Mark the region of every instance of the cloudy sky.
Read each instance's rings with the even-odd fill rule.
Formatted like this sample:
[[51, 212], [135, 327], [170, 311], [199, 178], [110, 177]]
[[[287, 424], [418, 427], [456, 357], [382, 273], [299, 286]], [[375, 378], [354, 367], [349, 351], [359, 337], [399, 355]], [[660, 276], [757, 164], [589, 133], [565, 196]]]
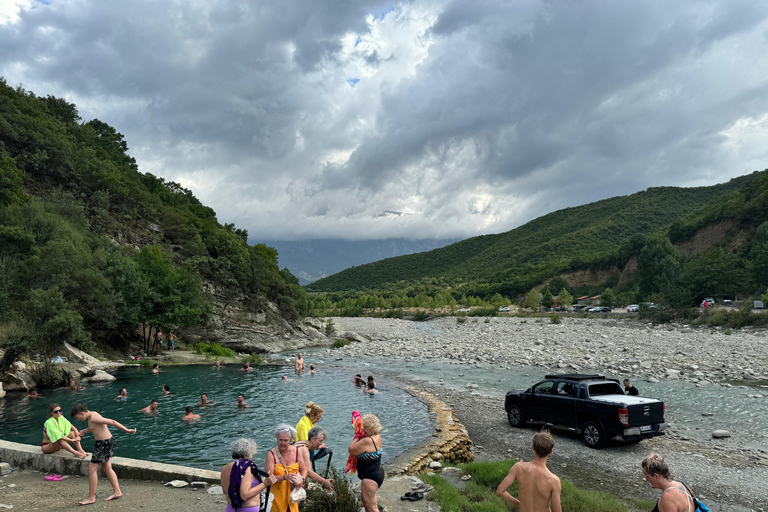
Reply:
[[98, 118], [123, 132], [141, 170], [179, 182], [216, 211], [220, 220], [248, 229], [253, 241], [316, 238], [448, 238], [506, 231], [550, 211], [663, 185], [692, 186], [715, 184], [768, 166], [768, 2], [732, 1], [409, 0], [227, 0], [0, 0], [0, 76], [40, 95], [54, 94], [77, 104], [83, 120]]

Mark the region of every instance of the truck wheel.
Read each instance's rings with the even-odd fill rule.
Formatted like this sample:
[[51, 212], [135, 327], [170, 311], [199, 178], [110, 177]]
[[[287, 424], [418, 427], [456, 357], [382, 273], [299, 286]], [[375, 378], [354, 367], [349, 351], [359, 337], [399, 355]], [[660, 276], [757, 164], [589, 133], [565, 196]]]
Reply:
[[512, 427], [518, 428], [523, 426], [526, 422], [522, 409], [516, 405], [512, 405], [507, 411], [507, 417], [509, 422]]
[[599, 423], [594, 421], [586, 421], [582, 427], [582, 434], [583, 440], [588, 447], [596, 449], [602, 447], [605, 441], [603, 431]]

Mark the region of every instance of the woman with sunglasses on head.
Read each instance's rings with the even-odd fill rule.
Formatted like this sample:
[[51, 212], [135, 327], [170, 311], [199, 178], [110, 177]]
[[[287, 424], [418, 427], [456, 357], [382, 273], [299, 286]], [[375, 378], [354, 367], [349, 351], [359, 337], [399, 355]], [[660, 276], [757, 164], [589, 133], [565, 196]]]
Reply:
[[[47, 417], [43, 430], [43, 441], [41, 447], [42, 453], [51, 454], [63, 449], [71, 453], [81, 459], [87, 457], [87, 453], [82, 448], [80, 441], [81, 437], [79, 432], [63, 415], [61, 406], [56, 403], [49, 405]], [[77, 448], [77, 450], [73, 449], [69, 443], [73, 443]]]

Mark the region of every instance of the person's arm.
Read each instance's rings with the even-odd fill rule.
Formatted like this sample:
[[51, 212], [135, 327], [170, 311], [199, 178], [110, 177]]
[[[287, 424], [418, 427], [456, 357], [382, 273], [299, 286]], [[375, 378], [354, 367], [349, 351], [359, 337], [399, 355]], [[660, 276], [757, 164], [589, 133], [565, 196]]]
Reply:
[[253, 498], [266, 488], [266, 484], [263, 482], [257, 486], [251, 487], [254, 479], [253, 468], [249, 468], [249, 471], [246, 471], [241, 482], [240, 493], [240, 497], [244, 502]]
[[[333, 479], [326, 479], [322, 477], [311, 469], [311, 465], [310, 456], [308, 448], [305, 446], [300, 448], [300, 452], [304, 460], [305, 465], [307, 468], [307, 473], [308, 477], [314, 480], [330, 490], [333, 491]], [[321, 447], [325, 447], [322, 444]]]
[[[517, 463], [510, 469], [508, 474], [499, 485], [496, 490], [496, 494], [504, 500], [511, 503], [517, 507], [520, 505], [520, 501], [508, 493], [508, 488], [515, 482], [516, 478], [516, 471]], [[559, 492], [558, 494], [558, 505], [559, 503]]]
[[99, 424], [103, 424], [117, 428], [128, 433], [135, 434], [137, 430], [136, 428], [132, 429], [128, 429], [120, 423], [115, 420], [103, 417], [99, 415], [93, 415], [90, 419], [91, 422]]
[[[295, 480], [293, 484], [297, 487], [301, 487], [304, 486], [308, 473], [309, 467], [301, 452], [308, 449], [305, 447], [300, 447], [298, 452], [299, 474], [301, 477], [301, 481]], [[307, 455], [307, 460], [309, 458]]]
[[373, 443], [369, 437], [364, 437], [359, 439], [353, 439], [349, 446], [348, 451], [353, 456], [359, 455], [373, 448]]
[[268, 473], [269, 477], [274, 479], [271, 485], [281, 482], [287, 479], [287, 475], [284, 474], [279, 476], [274, 476], [275, 462], [275, 457], [272, 453], [271, 449], [267, 454], [265, 462], [265, 466], [264, 470]]
[[556, 477], [555, 480], [555, 485], [553, 491], [551, 495], [551, 508], [552, 512], [562, 512], [560, 497], [561, 491], [561, 484], [560, 479]]
[[73, 425], [72, 424], [70, 432], [69, 439], [73, 441], [79, 441], [82, 436], [78, 429]]

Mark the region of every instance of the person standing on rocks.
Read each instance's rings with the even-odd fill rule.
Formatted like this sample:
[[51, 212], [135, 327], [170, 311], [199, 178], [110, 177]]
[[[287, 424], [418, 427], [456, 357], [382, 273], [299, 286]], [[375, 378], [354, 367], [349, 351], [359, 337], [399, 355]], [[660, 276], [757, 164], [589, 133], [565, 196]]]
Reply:
[[[560, 479], [547, 468], [547, 461], [553, 450], [555, 443], [553, 436], [547, 431], [542, 431], [533, 437], [534, 460], [527, 462], [516, 462], [495, 492], [504, 500], [514, 504], [522, 512], [562, 512], [560, 499], [561, 487]], [[509, 494], [507, 490], [517, 480], [519, 500]]]
[[629, 379], [624, 379], [623, 382], [625, 390], [625, 394], [628, 395], [635, 396], [639, 396], [639, 391], [631, 384]]

